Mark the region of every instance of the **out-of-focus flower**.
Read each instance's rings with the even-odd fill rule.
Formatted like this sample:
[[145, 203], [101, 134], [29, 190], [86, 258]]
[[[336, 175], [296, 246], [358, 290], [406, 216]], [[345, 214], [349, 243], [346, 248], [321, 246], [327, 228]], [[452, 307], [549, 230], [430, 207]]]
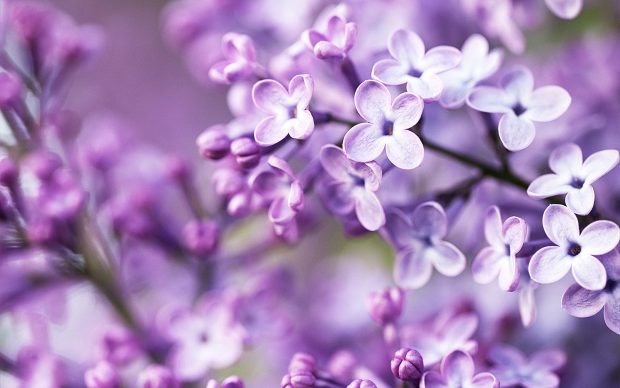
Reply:
[[559, 17], [566, 19], [572, 19], [576, 17], [580, 12], [583, 6], [583, 0], [545, 0], [545, 2], [549, 8], [553, 13]]
[[555, 195], [566, 194], [565, 201], [569, 209], [579, 215], [588, 215], [594, 207], [595, 194], [592, 184], [616, 166], [619, 160], [619, 154], [617, 150], [606, 150], [595, 152], [584, 161], [581, 149], [577, 144], [569, 143], [556, 148], [549, 157], [549, 166], [554, 173], [541, 176], [535, 179], [528, 188], [527, 192], [529, 196], [536, 198], [547, 198]]
[[392, 287], [379, 292], [372, 292], [367, 299], [367, 305], [371, 318], [380, 325], [384, 325], [396, 321], [400, 316], [402, 312], [404, 299], [404, 294], [402, 290], [396, 287]]
[[481, 86], [474, 89], [467, 98], [468, 105], [474, 109], [484, 112], [502, 114], [499, 123], [499, 136], [504, 146], [511, 151], [517, 151], [525, 149], [533, 142], [536, 132], [534, 122], [547, 122], [555, 120], [567, 110], [571, 102], [571, 98], [566, 90], [558, 86], [545, 86], [534, 90], [534, 80], [531, 71], [524, 67], [517, 67], [504, 75], [500, 81], [500, 88], [485, 86]]
[[215, 82], [227, 84], [237, 82], [246, 78], [253, 74], [259, 66], [256, 62], [256, 53], [252, 38], [247, 35], [235, 33], [226, 33], [222, 38], [222, 52], [224, 59], [214, 64], [209, 71], [209, 78]]
[[522, 53], [525, 48], [525, 38], [514, 17], [514, 3], [510, 0], [460, 0], [462, 6], [465, 12], [471, 16], [481, 27], [485, 34], [493, 38], [497, 37], [508, 49], [514, 53]]
[[518, 349], [504, 345], [493, 348], [490, 353], [489, 357], [494, 366], [491, 372], [497, 377], [502, 387], [512, 387], [521, 386], [527, 388], [553, 388], [558, 386], [560, 382], [559, 377], [552, 372], [564, 366], [565, 360], [565, 356], [562, 352], [555, 350], [550, 350], [537, 352], [528, 360]]
[[527, 225], [524, 220], [518, 217], [509, 217], [502, 225], [501, 216], [499, 210], [496, 206], [492, 206], [487, 212], [484, 226], [485, 238], [490, 245], [482, 249], [475, 258], [472, 267], [473, 276], [475, 281], [482, 284], [486, 284], [497, 278], [500, 286], [503, 290], [511, 292], [517, 289], [520, 277], [516, 257], [527, 237], [528, 230]]
[[278, 82], [270, 79], [262, 80], [256, 83], [252, 90], [252, 97], [257, 107], [269, 115], [259, 122], [255, 128], [254, 135], [256, 142], [264, 147], [278, 143], [289, 135], [293, 138], [301, 140], [306, 139], [311, 135], [314, 129], [314, 120], [308, 108], [313, 92], [313, 80], [308, 74], [294, 76], [290, 82], [287, 90]]
[[231, 141], [228, 135], [226, 125], [216, 125], [205, 129], [196, 139], [196, 143], [202, 156], [208, 159], [217, 160], [221, 159], [228, 155], [230, 148]]
[[200, 256], [210, 254], [217, 248], [219, 240], [219, 229], [217, 224], [213, 221], [201, 220], [193, 220], [186, 224], [183, 230], [183, 241], [186, 249], [192, 253]]
[[221, 384], [218, 384], [217, 381], [212, 379], [207, 382], [206, 388], [244, 388], [245, 385], [242, 379], [237, 376], [231, 376], [223, 380]]
[[404, 381], [415, 381], [421, 378], [424, 371], [424, 364], [423, 359], [419, 352], [413, 349], [405, 348], [400, 348], [394, 355], [390, 363], [390, 366], [393, 376], [398, 379]]
[[84, 375], [84, 382], [88, 388], [119, 388], [121, 385], [121, 381], [119, 376], [113, 365], [106, 361], [100, 361], [96, 366], [86, 371]]
[[548, 237], [556, 246], [550, 246], [542, 248], [533, 255], [529, 265], [529, 273], [534, 281], [544, 284], [556, 282], [572, 269], [573, 276], [579, 285], [589, 290], [600, 290], [605, 287], [607, 280], [604, 265], [593, 255], [602, 255], [609, 252], [617, 246], [620, 241], [620, 229], [614, 222], [602, 220], [594, 222], [585, 227], [580, 233], [577, 217], [567, 207], [560, 205], [550, 205], [544, 212], [542, 221], [545, 232]]
[[410, 220], [400, 213], [396, 213], [389, 219], [387, 227], [397, 249], [397, 255], [394, 270], [394, 276], [398, 285], [406, 289], [416, 289], [425, 285], [430, 279], [433, 267], [442, 274], [448, 276], [457, 276], [465, 269], [466, 259], [458, 248], [444, 239], [448, 231], [448, 222], [443, 208], [437, 202], [426, 202], [415, 208]]
[[375, 160], [385, 151], [388, 159], [397, 167], [403, 169], [413, 169], [420, 165], [423, 159], [424, 153], [423, 145], [418, 136], [409, 130], [420, 120], [423, 109], [423, 101], [417, 96], [411, 93], [402, 93], [392, 101], [389, 90], [381, 83], [371, 80], [367, 80], [362, 83], [355, 92], [354, 101], [358, 112], [366, 122], [355, 125], [346, 134], [343, 141], [343, 145], [346, 155], [354, 161], [363, 162], [369, 162]]
[[335, 8], [325, 22], [318, 25], [311, 29], [304, 31], [301, 38], [308, 48], [313, 51], [314, 55], [319, 59], [341, 59], [345, 57], [350, 49], [354, 46], [357, 38], [357, 27], [355, 23], [347, 21], [340, 9]]
[[468, 388], [495, 388], [499, 387], [499, 383], [494, 375], [488, 372], [474, 374], [474, 363], [472, 358], [468, 353], [457, 350], [445, 356], [441, 364], [441, 373], [433, 371], [427, 372], [422, 376], [421, 388], [455, 388], [459, 387]]
[[345, 388], [377, 388], [376, 384], [370, 380], [364, 379], [357, 379], [353, 381]]
[[180, 385], [179, 381], [177, 380], [171, 370], [164, 366], [153, 364], [146, 367], [138, 376], [138, 386], [141, 388], [178, 388]]
[[442, 81], [438, 74], [457, 66], [461, 59], [461, 54], [456, 48], [447, 46], [438, 46], [431, 49], [427, 52], [423, 41], [417, 34], [411, 31], [402, 29], [394, 32], [390, 37], [388, 43], [388, 49], [393, 59], [385, 59], [378, 62], [372, 67], [372, 77], [388, 85], [398, 85], [407, 84], [407, 91], [416, 95], [427, 101], [433, 101], [438, 99], [442, 93], [443, 85]]
[[381, 204], [375, 193], [379, 189], [382, 175], [381, 167], [376, 162], [363, 163], [350, 160], [341, 149], [332, 145], [328, 145], [321, 148], [320, 161], [324, 170], [333, 180], [326, 183], [329, 192], [335, 194], [326, 198], [328, 208], [342, 215], [346, 215], [354, 211], [361, 224], [370, 231], [378, 230], [385, 222], [385, 215]]
[[439, 75], [443, 83], [443, 89], [439, 101], [441, 105], [447, 108], [457, 108], [463, 105], [468, 95], [475, 86], [481, 81], [491, 76], [499, 69], [503, 56], [502, 49], [496, 49], [489, 51], [489, 43], [482, 35], [474, 34], [469, 37], [465, 42], [462, 48], [462, 59], [459, 65], [455, 68], [445, 71]]
[[567, 289], [562, 298], [562, 306], [569, 314], [580, 318], [593, 316], [604, 308], [604, 319], [608, 328], [618, 334], [620, 334], [620, 255], [616, 249], [600, 257], [600, 259], [606, 270], [607, 277], [607, 281], [605, 286], [602, 290], [594, 291], [586, 289], [577, 284], [572, 285]]

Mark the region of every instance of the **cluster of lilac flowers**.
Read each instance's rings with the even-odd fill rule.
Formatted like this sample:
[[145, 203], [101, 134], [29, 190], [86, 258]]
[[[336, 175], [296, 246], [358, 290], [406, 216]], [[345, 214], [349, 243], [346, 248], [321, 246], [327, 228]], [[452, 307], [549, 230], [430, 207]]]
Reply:
[[[196, 147], [182, 155], [165, 153], [135, 139], [130, 123], [111, 113], [82, 116], [63, 105], [73, 73], [104, 50], [104, 30], [78, 22], [42, 1], [0, 0], [0, 113], [0, 387], [175, 388], [231, 388], [279, 386], [283, 388], [612, 387], [619, 382], [620, 310], [620, 189], [619, 180], [620, 114], [620, 36], [617, 20], [607, 21], [605, 12], [620, 12], [620, 6], [577, 0], [387, 0], [280, 2], [257, 0], [175, 0], [162, 11], [163, 38], [181, 54], [198, 83], [227, 85], [230, 121], [211, 124], [196, 137]], [[567, 39], [546, 31], [577, 17], [583, 8], [608, 36], [589, 43], [576, 26]], [[549, 41], [541, 52], [527, 48], [523, 29]], [[604, 84], [588, 69], [615, 68]], [[602, 311], [603, 319], [576, 320]]]

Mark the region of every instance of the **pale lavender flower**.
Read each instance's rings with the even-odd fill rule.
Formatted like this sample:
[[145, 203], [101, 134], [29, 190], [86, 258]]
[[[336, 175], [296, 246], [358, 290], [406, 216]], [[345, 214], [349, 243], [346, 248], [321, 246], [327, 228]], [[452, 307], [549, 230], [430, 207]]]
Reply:
[[423, 388], [495, 388], [499, 387], [499, 383], [493, 374], [486, 372], [475, 374], [475, 367], [473, 359], [469, 354], [459, 350], [456, 350], [445, 357], [442, 362], [440, 369], [441, 373], [433, 371], [426, 372], [423, 376], [420, 387]]
[[395, 213], [389, 222], [388, 229], [397, 249], [397, 254], [394, 272], [396, 283], [401, 287], [407, 289], [416, 289], [422, 287], [430, 280], [433, 267], [442, 274], [448, 276], [457, 276], [465, 269], [466, 261], [465, 257], [457, 247], [450, 243], [443, 240], [448, 232], [448, 221], [443, 208], [437, 202], [426, 202], [419, 205], [414, 211], [410, 221], [400, 213]]
[[571, 98], [566, 90], [558, 86], [545, 86], [535, 89], [533, 76], [529, 69], [519, 66], [505, 74], [500, 81], [500, 87], [481, 86], [474, 89], [467, 98], [468, 105], [474, 109], [484, 112], [502, 114], [499, 123], [499, 136], [504, 146], [511, 151], [517, 151], [525, 149], [533, 142], [535, 135], [535, 129], [534, 122], [547, 122], [555, 120], [567, 110], [571, 102]]
[[527, 225], [524, 220], [518, 217], [509, 217], [502, 225], [500, 210], [494, 205], [488, 210], [485, 218], [484, 231], [485, 237], [489, 245], [481, 250], [475, 258], [472, 265], [473, 278], [477, 283], [486, 284], [498, 278], [499, 285], [503, 290], [511, 292], [518, 288], [520, 276], [516, 256], [526, 240], [528, 231]]
[[495, 347], [490, 351], [489, 358], [493, 362], [494, 366], [491, 371], [498, 379], [502, 387], [546, 388], [553, 388], [558, 386], [560, 381], [557, 375], [552, 372], [564, 366], [566, 358], [562, 352], [557, 350], [548, 350], [537, 352], [528, 359], [517, 349], [509, 346], [504, 345]]
[[562, 306], [570, 315], [581, 318], [593, 316], [602, 309], [604, 310], [604, 319], [608, 328], [618, 334], [620, 334], [620, 255], [616, 249], [600, 257], [600, 259], [606, 270], [607, 276], [607, 282], [605, 286], [602, 290], [594, 291], [586, 289], [577, 284], [572, 285], [567, 289], [562, 298]]
[[382, 171], [379, 165], [375, 162], [363, 163], [350, 160], [341, 149], [332, 145], [328, 145], [321, 148], [320, 159], [322, 167], [333, 180], [327, 182], [329, 192], [335, 194], [326, 198], [329, 202], [328, 207], [338, 214], [345, 215], [354, 211], [362, 226], [371, 231], [377, 231], [385, 222], [385, 215], [381, 204], [375, 193], [380, 187]]
[[314, 127], [314, 120], [308, 108], [313, 92], [314, 85], [310, 75], [305, 74], [292, 77], [287, 90], [277, 81], [269, 79], [258, 81], [252, 89], [252, 97], [256, 106], [262, 111], [269, 115], [259, 122], [255, 128], [254, 135], [256, 142], [264, 147], [278, 143], [289, 135], [295, 139], [305, 140], [312, 134]]
[[501, 49], [494, 49], [489, 52], [489, 43], [482, 35], [476, 34], [472, 34], [465, 42], [461, 50], [462, 54], [462, 60], [458, 66], [442, 73], [440, 75], [444, 87], [439, 100], [440, 104], [444, 107], [449, 108], [458, 108], [464, 104], [467, 96], [476, 85], [481, 81], [493, 75], [499, 68], [503, 57], [503, 53]]
[[336, 7], [323, 25], [316, 26], [303, 32], [301, 39], [314, 54], [319, 59], [341, 59], [345, 57], [350, 49], [354, 46], [357, 38], [357, 28], [356, 24], [348, 21]]
[[583, 0], [545, 0], [545, 2], [551, 11], [556, 15], [561, 18], [568, 19], [572, 19], [576, 17], [580, 13], [583, 6]]
[[529, 265], [529, 272], [532, 279], [539, 283], [546, 284], [558, 281], [571, 269], [573, 276], [579, 285], [590, 290], [600, 290], [604, 288], [607, 280], [604, 266], [594, 255], [602, 255], [609, 252], [617, 246], [620, 239], [620, 228], [613, 222], [604, 220], [592, 222], [580, 233], [577, 217], [567, 207], [560, 205], [550, 205], [544, 212], [542, 221], [545, 232], [548, 237], [556, 246], [550, 246], [542, 248], [533, 255]]
[[438, 74], [457, 66], [462, 58], [458, 49], [447, 46], [438, 46], [431, 49], [427, 52], [423, 41], [415, 32], [402, 29], [394, 32], [390, 37], [388, 43], [388, 49], [393, 59], [386, 59], [378, 61], [372, 68], [372, 77], [388, 85], [398, 85], [407, 84], [407, 91], [416, 95], [427, 101], [433, 101], [438, 99], [442, 93], [443, 85]]
[[540, 176], [531, 183], [527, 191], [528, 195], [535, 198], [545, 198], [566, 193], [565, 200], [566, 204], [570, 210], [579, 215], [588, 215], [594, 207], [595, 194], [592, 184], [616, 166], [619, 160], [619, 154], [617, 150], [604, 150], [592, 154], [584, 161], [581, 149], [577, 144], [569, 143], [556, 148], [549, 157], [549, 165], [553, 173]]
[[358, 112], [366, 122], [355, 125], [346, 134], [343, 141], [344, 150], [348, 157], [359, 162], [369, 162], [378, 158], [385, 149], [388, 159], [397, 167], [403, 169], [412, 169], [420, 165], [423, 159], [424, 151], [422, 143], [418, 136], [409, 130], [420, 120], [423, 109], [423, 101], [417, 96], [411, 93], [402, 93], [392, 101], [389, 90], [381, 83], [371, 80], [367, 80], [362, 83], [355, 92], [354, 100]]
[[228, 84], [236, 82], [246, 78], [253, 74], [259, 66], [256, 62], [256, 53], [252, 38], [246, 35], [231, 32], [226, 34], [222, 38], [222, 51], [224, 58], [220, 61], [215, 63], [209, 70], [209, 76], [212, 81], [220, 83]]

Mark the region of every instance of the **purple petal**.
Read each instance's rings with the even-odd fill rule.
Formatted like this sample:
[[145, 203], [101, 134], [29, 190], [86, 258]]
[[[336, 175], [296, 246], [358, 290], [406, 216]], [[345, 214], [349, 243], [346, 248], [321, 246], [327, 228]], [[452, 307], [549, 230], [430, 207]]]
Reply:
[[567, 207], [577, 215], [585, 215], [589, 214], [592, 210], [594, 206], [595, 196], [594, 190], [591, 186], [587, 185], [586, 187], [585, 185], [580, 189], [571, 189], [566, 196], [565, 200]]
[[382, 170], [379, 164], [374, 162], [363, 163], [359, 162], [353, 162], [352, 167], [355, 174], [363, 179], [366, 190], [377, 191], [380, 187], [381, 182], [382, 178]]
[[499, 382], [494, 375], [488, 372], [484, 372], [473, 376], [475, 377], [471, 380], [470, 387], [475, 388], [495, 388], [499, 387]]
[[432, 274], [432, 265], [425, 255], [423, 249], [406, 249], [397, 253], [394, 269], [394, 275], [396, 283], [401, 287], [405, 289], [417, 289], [422, 287], [429, 281]]
[[529, 97], [533, 90], [534, 80], [531, 71], [525, 67], [521, 66], [517, 66], [503, 76], [500, 81], [500, 85], [505, 89], [508, 94], [512, 96], [518, 101], [522, 100], [525, 98]]
[[354, 211], [354, 200], [351, 196], [351, 188], [349, 184], [336, 181], [331, 181], [321, 186], [322, 190], [324, 190], [322, 198], [327, 208], [331, 211], [341, 216], [347, 215]]
[[522, 247], [527, 237], [528, 230], [526, 222], [522, 218], [511, 216], [504, 222], [502, 230], [503, 239], [505, 243], [509, 245], [510, 251], [514, 254], [518, 253]]
[[428, 255], [430, 256], [434, 266], [437, 270], [439, 272], [446, 276], [456, 276], [463, 272], [466, 266], [466, 261], [465, 257], [457, 247], [450, 243], [441, 240], [434, 248], [428, 248]]
[[497, 365], [507, 367], [510, 369], [519, 367], [526, 364], [527, 360], [521, 352], [517, 349], [513, 347], [506, 345], [498, 345], [493, 347], [489, 353], [489, 357], [492, 362]]
[[314, 47], [313, 51], [315, 55], [318, 59], [322, 59], [341, 58], [344, 56], [344, 52], [342, 48], [338, 47], [329, 41], [323, 41], [317, 43]]
[[460, 63], [462, 55], [458, 49], [448, 46], [438, 46], [429, 50], [424, 57], [420, 69], [424, 71], [428, 71], [435, 74], [454, 68]]
[[545, 350], [537, 352], [533, 355], [530, 361], [530, 365], [539, 369], [550, 371], [558, 370], [560, 368], [566, 363], [566, 356], [563, 351], [555, 350]]
[[439, 373], [432, 371], [424, 373], [422, 377], [420, 388], [449, 388], [449, 385], [446, 384], [443, 378]]
[[620, 299], [614, 296], [608, 299], [607, 303], [604, 308], [604, 319], [606, 324], [608, 328], [617, 334], [620, 334]]
[[582, 8], [583, 4], [583, 0], [545, 0], [546, 4], [553, 13], [559, 17], [567, 19], [572, 19], [576, 17], [580, 12]]
[[279, 121], [275, 116], [265, 118], [258, 123], [254, 131], [254, 136], [255, 140], [259, 145], [266, 146], [276, 144], [288, 136], [288, 130], [282, 121]]
[[568, 92], [564, 89], [558, 86], [545, 86], [535, 90], [524, 103], [525, 108], [528, 110], [523, 115], [534, 121], [541, 122], [548, 122], [556, 119], [562, 115], [568, 108], [571, 102], [571, 98]]
[[573, 277], [575, 278], [576, 282], [584, 288], [590, 290], [600, 290], [604, 288], [607, 281], [605, 269], [601, 262], [595, 257], [585, 254], [580, 254], [575, 257], [573, 261], [572, 268]]
[[445, 342], [456, 347], [460, 347], [465, 345], [477, 329], [479, 321], [477, 316], [472, 313], [463, 313], [452, 319], [448, 322], [443, 330], [443, 337]]
[[415, 33], [409, 30], [400, 29], [394, 32], [390, 37], [388, 43], [388, 50], [393, 57], [403, 64], [407, 64], [411, 66], [414, 66], [421, 61], [424, 56], [425, 50], [425, 45], [421, 38]]
[[514, 113], [510, 112], [503, 115], [499, 122], [499, 136], [504, 146], [511, 151], [519, 151], [525, 149], [533, 142], [536, 133], [534, 125], [530, 120], [522, 116], [516, 116]]
[[384, 136], [381, 128], [377, 125], [366, 123], [362, 123], [354, 126], [345, 134], [343, 141], [343, 147], [344, 151], [349, 158], [355, 161], [362, 162], [369, 162], [375, 160], [382, 154], [386, 144], [386, 140]]
[[513, 256], [511, 257], [505, 257], [501, 267], [498, 279], [498, 282], [501, 289], [508, 292], [512, 292], [516, 290], [519, 284], [520, 279], [520, 275], [515, 257]]
[[529, 264], [529, 272], [532, 279], [537, 282], [543, 284], [553, 283], [559, 280], [567, 274], [571, 268], [572, 260], [568, 257], [565, 249], [557, 247], [545, 247], [538, 251], [533, 255]]
[[595, 255], [601, 255], [609, 252], [617, 246], [620, 241], [620, 228], [613, 222], [604, 220], [600, 220], [592, 223], [585, 227], [580, 236], [578, 241], [582, 245], [582, 249], [587, 251], [588, 254]]
[[357, 40], [358, 32], [357, 26], [354, 22], [348, 22], [345, 26], [343, 49], [345, 53], [349, 51], [355, 44]]
[[313, 94], [314, 86], [313, 80], [309, 74], [303, 74], [294, 76], [289, 83], [288, 90], [288, 94], [290, 95], [290, 99], [296, 104], [298, 108], [306, 108], [309, 104]]
[[417, 235], [424, 238], [427, 237], [432, 237], [443, 238], [447, 233], [447, 217], [441, 205], [435, 202], [426, 202], [417, 206], [412, 215], [412, 221], [413, 227], [417, 233]]
[[387, 157], [394, 166], [401, 169], [410, 170], [419, 166], [422, 162], [424, 155], [424, 150], [422, 142], [416, 134], [407, 130], [395, 130], [391, 136], [386, 137], [386, 141], [385, 145]]
[[443, 89], [440, 97], [439, 102], [444, 108], [453, 109], [461, 107], [464, 103], [470, 90], [469, 86], [462, 78], [459, 74], [454, 74], [451, 72], [447, 72], [440, 75], [443, 85]]
[[388, 88], [379, 82], [372, 80], [366, 80], [358, 87], [355, 93], [354, 98], [355, 105], [359, 114], [368, 122], [373, 123], [381, 123], [386, 114], [390, 112], [391, 100], [391, 96]]
[[519, 310], [522, 322], [525, 328], [532, 324], [536, 317], [536, 305], [534, 295], [534, 288], [530, 285], [526, 285], [519, 293]]
[[583, 163], [582, 154], [580, 147], [572, 143], [568, 143], [554, 149], [549, 158], [549, 165], [552, 171], [559, 175], [570, 176], [576, 176], [580, 171]]
[[283, 106], [288, 102], [289, 96], [288, 91], [278, 82], [270, 79], [266, 79], [257, 82], [252, 89], [252, 97], [255, 104], [258, 108], [267, 113], [275, 114], [280, 112]]
[[479, 34], [471, 34], [464, 43], [462, 49], [462, 56], [461, 67], [467, 69], [475, 69], [487, 55], [489, 51], [489, 45], [487, 39], [483, 36]]
[[370, 231], [375, 231], [382, 227], [385, 223], [385, 216], [382, 205], [377, 197], [374, 193], [361, 188], [357, 188], [355, 196], [355, 210], [358, 219], [364, 228]]
[[314, 122], [313, 118], [311, 114], [308, 110], [301, 110], [297, 110], [296, 118], [287, 121], [291, 124], [288, 128], [288, 132], [292, 138], [302, 140], [307, 139], [312, 133], [314, 129]]
[[582, 287], [578, 284], [572, 284], [565, 292], [562, 298], [562, 306], [570, 315], [581, 318], [593, 316], [601, 310], [607, 301], [607, 296], [604, 292], [587, 290]]
[[619, 163], [619, 152], [616, 150], [603, 150], [590, 155], [583, 164], [583, 173], [585, 176], [585, 184], [591, 184], [598, 180], [601, 177], [614, 168]]
[[322, 147], [320, 154], [320, 161], [323, 168], [330, 176], [339, 181], [343, 182], [347, 182], [351, 180], [350, 172], [351, 170], [351, 162], [340, 148], [330, 144]]
[[388, 85], [401, 85], [407, 82], [410, 77], [408, 74], [408, 69], [399, 62], [391, 59], [379, 60], [373, 67], [371, 74], [372, 74], [372, 78], [382, 82]]
[[394, 125], [394, 131], [401, 129], [407, 129], [412, 127], [418, 123], [422, 114], [424, 106], [423, 100], [419, 97], [410, 93], [402, 93], [395, 98], [392, 104], [392, 110]]
[[484, 226], [484, 232], [486, 241], [493, 247], [498, 251], [502, 251], [505, 247], [505, 243], [503, 237], [503, 227], [500, 212], [498, 206], [491, 206], [487, 211], [485, 215]]
[[303, 189], [298, 181], [293, 181], [289, 192], [288, 199], [288, 206], [297, 213], [303, 209], [304, 201], [304, 193]]
[[474, 363], [470, 355], [460, 350], [456, 350], [446, 356], [443, 360], [441, 366], [442, 374], [450, 386], [463, 386], [471, 380], [474, 374]]
[[487, 284], [493, 281], [499, 274], [501, 267], [501, 259], [505, 257], [492, 247], [485, 247], [476, 256], [472, 264], [473, 279], [478, 283], [483, 284]]
[[544, 372], [540, 372], [531, 374], [524, 379], [523, 383], [526, 387], [531, 388], [557, 388], [560, 382], [559, 378], [553, 373], [542, 371]]
[[531, 197], [536, 198], [545, 198], [556, 195], [565, 194], [572, 188], [567, 182], [567, 178], [565, 177], [554, 174], [545, 174], [535, 179], [529, 186], [526, 193]]
[[295, 216], [296, 212], [288, 206], [287, 202], [284, 197], [279, 197], [274, 200], [271, 204], [269, 208], [268, 216], [270, 221], [274, 224], [284, 225], [290, 222]]
[[599, 259], [604, 266], [606, 270], [608, 277], [609, 278], [617, 280], [620, 280], [620, 253], [615, 249], [608, 253], [603, 255], [598, 256]]
[[275, 155], [271, 155], [267, 161], [268, 165], [290, 178], [294, 180], [295, 176], [294, 173], [287, 161]]
[[504, 90], [493, 87], [481, 86], [476, 88], [467, 96], [467, 104], [472, 108], [481, 112], [494, 113], [507, 113], [511, 111], [511, 103], [509, 97]]
[[401, 250], [410, 246], [412, 242], [413, 237], [411, 221], [409, 220], [401, 210], [393, 208], [388, 214], [386, 226], [390, 240], [397, 250]]
[[309, 49], [313, 50], [315, 45], [320, 42], [328, 40], [328, 38], [322, 33], [314, 29], [310, 29], [303, 32], [301, 36], [301, 39], [306, 45]]
[[254, 62], [256, 58], [255, 48], [251, 37], [242, 34], [234, 33], [227, 33], [222, 38], [222, 50], [225, 56], [230, 59], [242, 58], [250, 62]]
[[407, 91], [421, 97], [425, 101], [434, 101], [439, 99], [443, 88], [443, 82], [439, 76], [430, 72], [424, 72], [420, 78], [412, 77], [408, 77], [407, 86]]
[[547, 207], [547, 208], [543, 214], [542, 223], [546, 234], [552, 242], [559, 246], [564, 246], [576, 241], [579, 237], [579, 227], [577, 217], [565, 206], [553, 204]]

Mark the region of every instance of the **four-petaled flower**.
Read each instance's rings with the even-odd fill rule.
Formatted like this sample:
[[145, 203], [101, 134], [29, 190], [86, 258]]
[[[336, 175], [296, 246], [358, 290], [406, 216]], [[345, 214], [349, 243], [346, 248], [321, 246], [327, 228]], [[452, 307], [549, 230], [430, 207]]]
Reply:
[[499, 210], [496, 206], [492, 206], [487, 212], [485, 219], [484, 230], [485, 238], [490, 245], [482, 249], [475, 258], [472, 265], [472, 269], [474, 280], [479, 283], [484, 284], [490, 283], [493, 279], [498, 278], [499, 285], [503, 290], [511, 292], [516, 290], [519, 284], [520, 276], [516, 256], [526, 240], [528, 230], [527, 225], [523, 219], [514, 216], [510, 217], [502, 224], [501, 217]]
[[355, 23], [351, 22], [347, 22], [345, 18], [336, 11], [328, 18], [324, 28], [315, 28], [304, 31], [302, 35], [302, 40], [314, 54], [319, 59], [328, 59], [337, 58], [341, 59], [345, 57], [350, 49], [354, 46], [357, 36], [357, 28]]
[[242, 34], [234, 33], [227, 33], [222, 38], [222, 50], [224, 58], [220, 61], [215, 63], [209, 70], [209, 76], [212, 81], [227, 84], [236, 82], [246, 78], [253, 74], [257, 68], [255, 48], [251, 37]]
[[558, 86], [544, 86], [534, 90], [534, 82], [532, 74], [529, 69], [519, 66], [505, 74], [500, 81], [501, 88], [481, 86], [474, 89], [467, 98], [468, 105], [474, 109], [484, 112], [502, 114], [499, 123], [499, 136], [504, 146], [511, 151], [518, 151], [526, 148], [532, 143], [535, 136], [535, 128], [533, 122], [547, 122], [555, 120], [567, 110], [571, 102], [571, 98], [566, 90]]
[[490, 351], [489, 357], [494, 365], [491, 371], [498, 379], [502, 387], [546, 388], [553, 388], [558, 386], [560, 382], [559, 377], [552, 372], [564, 366], [566, 357], [561, 351], [555, 350], [548, 350], [537, 352], [528, 360], [520, 351], [515, 348], [507, 346], [497, 346]]
[[604, 308], [604, 319], [608, 328], [618, 334], [620, 334], [620, 255], [616, 249], [609, 253], [600, 257], [600, 259], [606, 270], [607, 276], [607, 281], [605, 286], [602, 290], [594, 291], [585, 289], [576, 283], [567, 289], [562, 298], [562, 306], [570, 315], [581, 318], [593, 316]]
[[619, 154], [617, 150], [605, 150], [597, 152], [591, 155], [584, 161], [580, 147], [575, 144], [569, 143], [556, 148], [549, 157], [549, 166], [554, 173], [540, 176], [531, 183], [527, 191], [528, 195], [535, 198], [547, 198], [555, 195], [566, 194], [565, 201], [568, 208], [578, 215], [588, 215], [594, 207], [595, 194], [592, 184], [616, 166], [619, 160]]
[[423, 40], [415, 33], [408, 30], [400, 29], [391, 34], [388, 43], [388, 49], [393, 59], [386, 59], [378, 61], [372, 68], [372, 77], [388, 85], [398, 85], [407, 84], [407, 91], [419, 96], [426, 101], [433, 101], [438, 99], [442, 92], [443, 84], [438, 74], [457, 66], [462, 58], [458, 49], [447, 46], [438, 46], [431, 49], [427, 52]]
[[532, 279], [537, 282], [543, 284], [552, 283], [561, 279], [572, 268], [573, 275], [578, 284], [589, 290], [600, 290], [605, 287], [607, 279], [604, 266], [594, 255], [602, 255], [609, 252], [616, 247], [620, 239], [620, 228], [613, 222], [604, 220], [596, 221], [590, 224], [580, 233], [577, 217], [566, 207], [562, 205], [550, 205], [544, 212], [542, 221], [545, 232], [548, 237], [556, 246], [550, 246], [542, 248], [533, 255], [529, 265], [529, 272]]
[[482, 35], [476, 34], [472, 34], [465, 42], [462, 48], [462, 60], [458, 66], [440, 74], [440, 77], [443, 83], [443, 89], [439, 101], [442, 106], [446, 108], [457, 108], [463, 105], [467, 96], [474, 87], [481, 81], [493, 75], [498, 69], [502, 60], [503, 54], [501, 49], [495, 49], [489, 52], [489, 45], [487, 40]]
[[486, 372], [475, 374], [475, 367], [473, 359], [469, 354], [459, 350], [456, 350], [445, 357], [442, 362], [440, 369], [441, 373], [434, 371], [426, 372], [422, 377], [420, 388], [494, 388], [499, 387], [499, 383], [493, 374]]
[[294, 76], [289, 83], [288, 90], [277, 81], [269, 79], [258, 81], [252, 89], [252, 97], [255, 104], [259, 109], [269, 115], [258, 123], [254, 131], [254, 136], [257, 143], [263, 146], [268, 146], [278, 143], [289, 135], [293, 138], [302, 140], [308, 138], [314, 130], [314, 120], [308, 108], [313, 92], [313, 80], [308, 74]]
[[583, 0], [545, 0], [548, 7], [555, 15], [561, 18], [568, 19], [572, 19], [576, 17], [580, 12], [583, 6]]
[[456, 246], [444, 240], [448, 230], [447, 217], [442, 207], [437, 202], [426, 202], [419, 205], [414, 211], [410, 220], [396, 211], [388, 222], [388, 231], [397, 249], [396, 262], [394, 268], [395, 281], [401, 287], [407, 289], [416, 289], [425, 285], [431, 277], [433, 267], [441, 273], [447, 276], [457, 276], [465, 269], [466, 261], [464, 256]]
[[358, 112], [366, 122], [355, 125], [346, 134], [343, 141], [344, 151], [350, 159], [360, 162], [369, 162], [378, 158], [385, 149], [388, 159], [397, 167], [403, 169], [412, 169], [419, 166], [423, 160], [424, 152], [422, 143], [418, 136], [409, 130], [420, 120], [423, 109], [423, 101], [417, 96], [411, 93], [403, 93], [396, 97], [392, 103], [390, 92], [386, 86], [376, 81], [368, 80], [362, 83], [355, 92], [354, 101]]
[[376, 162], [364, 163], [351, 161], [339, 147], [328, 145], [321, 148], [320, 161], [324, 170], [335, 181], [327, 183], [329, 192], [334, 194], [328, 197], [330, 209], [340, 214], [345, 215], [354, 211], [360, 223], [367, 229], [371, 231], [377, 231], [385, 222], [385, 215], [381, 204], [375, 193], [379, 189], [383, 172]]

